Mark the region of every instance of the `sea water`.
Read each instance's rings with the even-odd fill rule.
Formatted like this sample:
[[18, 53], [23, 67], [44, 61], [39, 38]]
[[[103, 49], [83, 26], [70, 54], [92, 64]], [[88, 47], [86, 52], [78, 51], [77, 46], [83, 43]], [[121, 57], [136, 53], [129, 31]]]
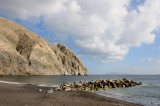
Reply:
[[138, 82], [142, 82], [143, 84], [142, 86], [138, 86], [127, 88], [116, 88], [103, 90], [99, 91], [95, 91], [95, 93], [108, 97], [114, 98], [118, 99], [135, 103], [142, 104], [148, 106], [160, 106], [160, 75], [113, 75], [115, 76], [109, 75], [91, 75], [87, 76], [0, 76], [0, 82], [4, 83], [21, 84], [19, 83], [26, 84], [34, 84], [42, 86], [57, 86], [62, 83], [69, 82], [73, 82], [81, 80], [87, 81], [101, 79], [111, 79], [116, 80], [124, 78], [128, 78], [130, 80], [134, 80]]

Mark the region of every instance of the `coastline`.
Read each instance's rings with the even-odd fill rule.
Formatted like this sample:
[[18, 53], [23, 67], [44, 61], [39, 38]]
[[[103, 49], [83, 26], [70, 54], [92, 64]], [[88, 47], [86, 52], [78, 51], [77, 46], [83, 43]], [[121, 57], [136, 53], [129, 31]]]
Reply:
[[[85, 91], [54, 91], [53, 93], [49, 94], [48, 94], [45, 92], [51, 88], [54, 89], [54, 87], [50, 87], [40, 86], [25, 84], [12, 84], [4, 83], [0, 82], [0, 105], [5, 105], [9, 106], [13, 105], [20, 106], [59, 106], [143, 106], [141, 105], [132, 103], [120, 100], [102, 96], [97, 94]], [[39, 89], [42, 89], [42, 92], [38, 92]]]

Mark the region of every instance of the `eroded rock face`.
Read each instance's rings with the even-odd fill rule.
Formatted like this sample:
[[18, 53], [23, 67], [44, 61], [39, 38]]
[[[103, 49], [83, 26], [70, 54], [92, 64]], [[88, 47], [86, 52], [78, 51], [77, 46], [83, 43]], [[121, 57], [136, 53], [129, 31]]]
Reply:
[[83, 64], [81, 60], [67, 47], [61, 44], [58, 44], [54, 46], [50, 44], [50, 43], [39, 36], [30, 31], [23, 27], [9, 20], [0, 17], [0, 75], [87, 75], [88, 73], [86, 68]]

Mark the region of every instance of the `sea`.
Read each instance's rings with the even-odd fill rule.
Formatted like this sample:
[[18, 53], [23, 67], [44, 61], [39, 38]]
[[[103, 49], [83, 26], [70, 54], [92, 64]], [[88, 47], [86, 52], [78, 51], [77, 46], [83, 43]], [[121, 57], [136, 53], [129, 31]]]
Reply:
[[0, 81], [1, 83], [20, 84], [29, 84], [41, 86], [45, 86], [54, 87], [58, 86], [63, 83], [70, 82], [80, 81], [81, 80], [86, 81], [102, 79], [111, 79], [116, 80], [124, 78], [128, 78], [130, 80], [134, 80], [138, 82], [142, 82], [143, 84], [142, 86], [138, 86], [127, 88], [116, 88], [108, 89], [97, 91], [91, 91], [91, 92], [108, 97], [113, 98], [119, 99], [125, 101], [141, 104], [147, 106], [160, 106], [160, 75], [89, 75], [87, 76], [0, 76]]

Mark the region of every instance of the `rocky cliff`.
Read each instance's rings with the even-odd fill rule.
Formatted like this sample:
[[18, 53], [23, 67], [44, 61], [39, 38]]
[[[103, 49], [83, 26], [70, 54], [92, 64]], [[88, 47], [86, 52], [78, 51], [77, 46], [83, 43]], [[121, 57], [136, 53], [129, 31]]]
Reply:
[[54, 45], [54, 46], [50, 44], [50, 43], [34, 33], [19, 25], [14, 22], [1, 17], [0, 18], [0, 75], [86, 75], [88, 74], [87, 70], [80, 59], [67, 47], [61, 44]]

